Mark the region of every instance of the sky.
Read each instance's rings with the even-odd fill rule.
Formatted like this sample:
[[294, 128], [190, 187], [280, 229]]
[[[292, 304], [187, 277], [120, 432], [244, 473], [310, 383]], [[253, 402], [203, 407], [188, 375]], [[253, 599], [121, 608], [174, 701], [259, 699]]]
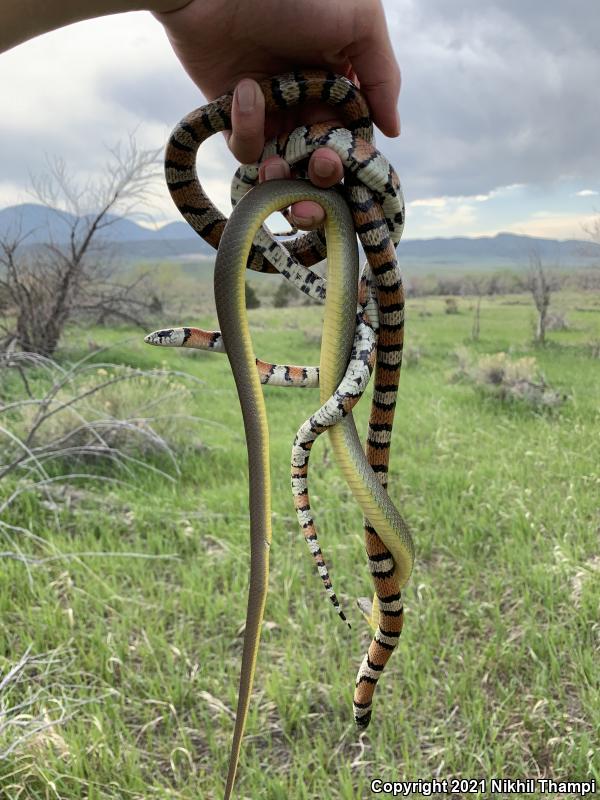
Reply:
[[[405, 238], [493, 235], [503, 231], [560, 239], [586, 238], [585, 228], [600, 212], [600, 7], [597, 0], [526, 2], [519, 0], [458, 0], [384, 0], [386, 15], [403, 82], [399, 105], [403, 132], [396, 140], [377, 135], [377, 145], [400, 175], [407, 204]], [[83, 22], [43, 35], [0, 55], [0, 208], [31, 200], [31, 180], [44, 171], [47, 158], [61, 157], [74, 175], [98, 179], [109, 158], [108, 149], [134, 132], [141, 147], [162, 148], [177, 120], [206, 101], [176, 60], [160, 24], [147, 12], [135, 12]], [[199, 150], [198, 171], [204, 187], [217, 205], [227, 214], [229, 183], [236, 165], [221, 136], [215, 136]], [[179, 218], [162, 180], [158, 177], [149, 218], [159, 225]]]

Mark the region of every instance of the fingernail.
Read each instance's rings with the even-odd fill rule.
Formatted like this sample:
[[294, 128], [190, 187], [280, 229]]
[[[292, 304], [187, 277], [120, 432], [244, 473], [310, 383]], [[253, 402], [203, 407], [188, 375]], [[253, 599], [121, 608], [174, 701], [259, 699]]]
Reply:
[[276, 162], [266, 164], [264, 168], [264, 180], [270, 180], [285, 179], [287, 174], [285, 165], [281, 163]]
[[239, 83], [236, 89], [236, 96], [239, 110], [243, 113], [250, 113], [254, 110], [256, 103], [256, 91], [254, 83], [248, 80], [246, 80]]
[[314, 171], [317, 176], [323, 178], [327, 178], [332, 177], [335, 171], [335, 164], [328, 159], [324, 158], [315, 158], [313, 166]]
[[311, 217], [302, 217], [293, 215], [292, 219], [295, 224], [298, 228], [304, 229], [313, 227], [315, 224], [315, 219]]

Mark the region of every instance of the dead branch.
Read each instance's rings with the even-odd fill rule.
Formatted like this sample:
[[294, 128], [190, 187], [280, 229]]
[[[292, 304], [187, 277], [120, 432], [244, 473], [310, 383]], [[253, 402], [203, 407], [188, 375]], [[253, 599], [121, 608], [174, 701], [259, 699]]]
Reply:
[[145, 324], [145, 315], [151, 304], [150, 292], [145, 290], [144, 275], [128, 283], [119, 282], [115, 276], [116, 268], [111, 262], [111, 247], [105, 231], [124, 216], [130, 214], [150, 196], [149, 185], [157, 170], [158, 151], [138, 149], [131, 136], [126, 145], [113, 148], [103, 177], [95, 182], [78, 180], [70, 173], [62, 159], [49, 160], [47, 172], [32, 181], [36, 198], [63, 221], [65, 233], [58, 242], [48, 229], [43, 246], [24, 248], [30, 232], [23, 234], [20, 228], [0, 239], [0, 297], [11, 321], [1, 323], [1, 329], [5, 335], [4, 346], [14, 339], [22, 350], [49, 356], [54, 353], [67, 323], [75, 319], [87, 318], [103, 322], [114, 319], [141, 326]]

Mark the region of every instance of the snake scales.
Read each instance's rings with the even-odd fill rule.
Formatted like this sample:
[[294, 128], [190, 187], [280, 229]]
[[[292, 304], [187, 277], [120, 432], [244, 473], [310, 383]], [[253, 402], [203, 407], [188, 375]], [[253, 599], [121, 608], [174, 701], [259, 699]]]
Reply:
[[[360, 282], [360, 300], [354, 317], [357, 278], [337, 265], [352, 256], [343, 240], [352, 237], [338, 200], [301, 182], [269, 182], [245, 194], [258, 180], [258, 165], [239, 168], [231, 188], [235, 209], [229, 224], [204, 193], [197, 178], [195, 162], [199, 145], [213, 133], [230, 128], [231, 92], [187, 115], [174, 129], [166, 150], [165, 169], [168, 188], [182, 215], [200, 236], [219, 249], [215, 273], [215, 293], [222, 334], [189, 328], [157, 331], [145, 338], [150, 343], [227, 351], [237, 383], [247, 433], [250, 483], [251, 557], [250, 589], [237, 714], [225, 798], [231, 797], [252, 684], [265, 598], [270, 532], [267, 431], [260, 384], [320, 386], [321, 408], [301, 428], [294, 444], [292, 474], [295, 503], [304, 532], [330, 597], [341, 615], [318, 543], [308, 500], [307, 480], [308, 456], [315, 437], [328, 428], [337, 461], [365, 515], [365, 544], [376, 593], [370, 617], [376, 632], [358, 672], [353, 703], [356, 724], [363, 728], [369, 724], [374, 688], [401, 634], [403, 619], [401, 592], [411, 573], [414, 549], [409, 532], [386, 492], [389, 451], [402, 354], [404, 311], [404, 294], [394, 248], [402, 232], [404, 209], [399, 181], [391, 166], [372, 144], [373, 134], [367, 106], [359, 92], [347, 79], [328, 73], [304, 70], [262, 81], [267, 111], [318, 100], [333, 105], [347, 127], [304, 126], [267, 144], [262, 158], [277, 154], [297, 165], [319, 147], [327, 146], [337, 151], [345, 167], [344, 196], [367, 258]], [[254, 358], [246, 321], [243, 294], [243, 274], [246, 267], [263, 272], [280, 272], [310, 296], [326, 300], [320, 369], [272, 365]], [[271, 211], [310, 197], [326, 209], [328, 265], [327, 293], [324, 280], [309, 268], [326, 254], [322, 233], [308, 234], [282, 246], [260, 224]], [[365, 453], [360, 445], [350, 410], [361, 396], [375, 361], [375, 382]]]

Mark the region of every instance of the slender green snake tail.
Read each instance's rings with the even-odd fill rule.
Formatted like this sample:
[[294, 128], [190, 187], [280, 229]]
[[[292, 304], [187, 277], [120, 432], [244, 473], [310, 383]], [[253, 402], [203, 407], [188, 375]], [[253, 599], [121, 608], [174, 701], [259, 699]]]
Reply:
[[245, 306], [245, 270], [254, 237], [264, 219], [276, 210], [302, 200], [312, 200], [320, 204], [326, 212], [325, 230], [328, 249], [328, 286], [325, 316], [324, 336], [331, 337], [338, 343], [322, 353], [321, 366], [331, 375], [342, 364], [342, 372], [349, 359], [354, 335], [358, 279], [358, 259], [354, 225], [346, 203], [335, 190], [323, 191], [303, 182], [296, 181], [271, 181], [257, 186], [240, 200], [227, 223], [221, 238], [215, 266], [214, 285], [217, 313], [225, 346], [236, 384], [245, 427], [248, 457], [250, 530], [250, 571], [248, 601], [236, 719], [224, 799], [229, 800], [232, 794], [254, 678], [259, 641], [268, 585], [269, 551], [272, 536], [269, 458], [269, 442], [266, 411], [259, 377], [257, 373]]

